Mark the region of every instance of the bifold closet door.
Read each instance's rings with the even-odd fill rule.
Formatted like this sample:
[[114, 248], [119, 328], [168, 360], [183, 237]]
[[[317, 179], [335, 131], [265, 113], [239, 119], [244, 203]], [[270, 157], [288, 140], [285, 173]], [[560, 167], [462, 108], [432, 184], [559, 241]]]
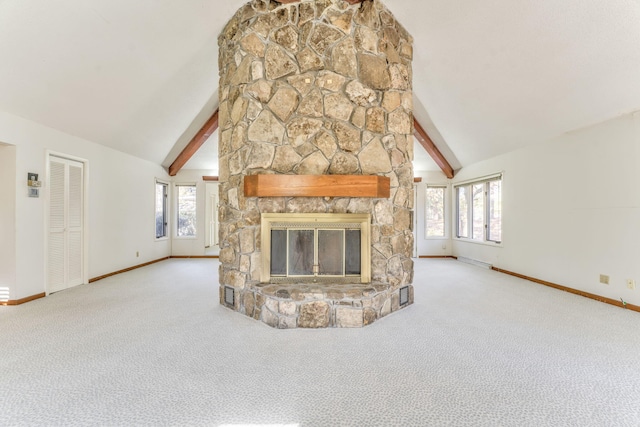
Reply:
[[83, 230], [84, 216], [83, 208], [84, 178], [83, 163], [54, 156], [50, 156], [49, 163], [49, 184], [50, 188], [49, 199], [48, 278], [48, 292], [56, 292], [83, 283]]

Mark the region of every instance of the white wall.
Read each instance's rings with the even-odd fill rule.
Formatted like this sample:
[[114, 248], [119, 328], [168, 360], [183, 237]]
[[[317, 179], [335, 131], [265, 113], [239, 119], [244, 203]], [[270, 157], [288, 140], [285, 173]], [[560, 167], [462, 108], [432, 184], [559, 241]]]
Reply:
[[[7, 145], [0, 144], [0, 301], [13, 300], [15, 291], [16, 259], [15, 220], [16, 208], [16, 147]], [[24, 183], [24, 191], [27, 191], [25, 174]]]
[[[452, 252], [451, 223], [451, 182], [442, 172], [422, 171], [415, 171], [414, 176], [422, 178], [422, 182], [417, 183], [415, 187], [417, 198], [414, 208], [414, 212], [417, 222], [414, 232], [414, 236], [417, 247], [417, 256], [451, 256]], [[426, 221], [425, 217], [426, 207], [426, 190], [428, 185], [448, 186], [445, 192], [445, 203], [446, 209], [445, 216], [449, 222], [445, 223], [446, 235], [444, 238], [426, 238]]]
[[[154, 215], [154, 185], [156, 177], [169, 181], [168, 176], [160, 166], [140, 159], [6, 113], [0, 113], [0, 141], [16, 145], [16, 208], [16, 275], [15, 286], [11, 291], [12, 299], [19, 299], [45, 292], [45, 223], [46, 183], [45, 179], [47, 150], [88, 160], [88, 187], [89, 245], [88, 249], [89, 267], [87, 277], [91, 278], [170, 255], [170, 240], [156, 241]], [[44, 186], [41, 197], [37, 199], [27, 197], [26, 184], [27, 171], [39, 173]], [[141, 256], [136, 257], [137, 250]]]
[[[500, 268], [617, 300], [621, 298], [632, 304], [640, 305], [640, 286], [634, 291], [627, 289], [626, 280], [633, 279], [640, 284], [640, 179], [640, 114], [627, 115], [584, 129], [566, 134], [554, 140], [501, 156], [463, 168], [452, 181], [458, 182], [503, 171], [503, 245], [499, 247], [453, 240], [453, 255], [467, 257], [490, 263]], [[609, 286], [599, 283], [599, 274], [608, 274], [611, 280]]]

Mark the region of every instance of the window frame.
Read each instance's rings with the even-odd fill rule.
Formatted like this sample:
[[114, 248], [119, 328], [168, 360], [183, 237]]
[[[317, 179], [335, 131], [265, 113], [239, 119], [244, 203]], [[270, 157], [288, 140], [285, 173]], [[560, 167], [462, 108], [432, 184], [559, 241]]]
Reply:
[[[174, 238], [179, 239], [197, 239], [198, 233], [198, 224], [197, 220], [198, 214], [198, 187], [196, 183], [190, 182], [185, 183], [174, 183], [175, 191], [175, 198], [174, 196], [175, 203], [174, 212], [175, 210], [174, 233]], [[180, 210], [180, 187], [194, 187], [194, 200], [195, 226], [194, 234], [190, 235], [180, 235], [179, 232]]]
[[[503, 217], [502, 206], [502, 195], [503, 173], [454, 184], [455, 209], [454, 213], [455, 225], [456, 223], [454, 237], [457, 240], [474, 243], [502, 246], [503, 241], [502, 230], [502, 221]], [[491, 239], [491, 204], [490, 189], [491, 183], [500, 182], [500, 198], [499, 202], [500, 230], [500, 240]], [[482, 185], [482, 206], [481, 212], [483, 225], [482, 238], [474, 238], [474, 212], [478, 212], [474, 207], [474, 202], [475, 198], [473, 194], [474, 187]], [[466, 235], [462, 235], [460, 228], [460, 193], [463, 188], [465, 189], [466, 209], [467, 224], [466, 225]]]
[[[169, 183], [156, 178], [154, 188], [154, 196], [155, 200], [154, 203], [155, 209], [154, 216], [154, 220], [156, 240], [165, 240], [169, 238], [169, 224], [170, 220], [169, 197]], [[157, 222], [158, 218], [157, 216], [158, 212], [158, 186], [163, 186], [163, 204], [162, 208], [163, 226], [163, 235], [158, 235], [158, 226]]]

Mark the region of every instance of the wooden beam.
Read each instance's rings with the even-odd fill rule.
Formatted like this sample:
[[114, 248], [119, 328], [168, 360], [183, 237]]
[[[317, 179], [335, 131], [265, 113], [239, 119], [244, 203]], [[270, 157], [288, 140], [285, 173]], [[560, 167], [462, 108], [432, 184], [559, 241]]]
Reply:
[[180, 170], [205, 142], [218, 128], [218, 109], [214, 113], [187, 145], [178, 156], [169, 168], [169, 176], [175, 176]]
[[418, 183], [422, 182], [422, 177], [414, 177], [414, 183]]
[[244, 177], [244, 193], [246, 197], [359, 197], [388, 198], [390, 194], [390, 178], [382, 176], [358, 175], [285, 175], [263, 174]]
[[414, 134], [420, 143], [435, 162], [442, 170], [446, 177], [450, 179], [454, 177], [454, 173], [453, 169], [444, 156], [440, 152], [426, 132], [414, 118]]
[[219, 181], [219, 177], [217, 176], [204, 176], [202, 177], [203, 181], [208, 182], [217, 182]]

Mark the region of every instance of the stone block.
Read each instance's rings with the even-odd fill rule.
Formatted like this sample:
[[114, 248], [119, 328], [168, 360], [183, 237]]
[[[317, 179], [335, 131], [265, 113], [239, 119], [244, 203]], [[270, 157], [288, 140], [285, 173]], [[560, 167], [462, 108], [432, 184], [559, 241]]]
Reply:
[[297, 109], [299, 101], [298, 93], [293, 88], [287, 87], [282, 87], [278, 89], [269, 102], [268, 105], [272, 112], [281, 120], [286, 122], [294, 111]]
[[243, 273], [247, 274], [248, 273], [250, 274], [251, 265], [250, 256], [248, 255], [241, 255], [240, 257], [239, 270]]
[[268, 308], [270, 310], [275, 313], [278, 313], [279, 309], [279, 303], [280, 302], [275, 299], [271, 298], [266, 298], [264, 305], [264, 307]]
[[269, 310], [267, 309], [262, 309], [261, 312], [261, 317], [263, 322], [272, 327], [277, 328], [279, 323], [279, 321], [278, 316]]
[[279, 304], [279, 313], [286, 316], [293, 316], [296, 314], [297, 306], [295, 302], [293, 301], [280, 301]]
[[266, 75], [269, 80], [275, 80], [298, 72], [299, 69], [296, 61], [286, 54], [284, 50], [276, 45], [272, 44], [267, 47], [264, 61]]
[[224, 272], [221, 283], [223, 285], [227, 285], [232, 286], [238, 288], [244, 288], [246, 280], [246, 278], [244, 274], [237, 270], [228, 270]]
[[351, 119], [351, 123], [361, 129], [363, 129], [365, 125], [366, 121], [366, 109], [363, 107], [356, 107], [352, 115]]
[[383, 97], [382, 106], [387, 112], [391, 112], [397, 109], [401, 104], [401, 92], [395, 91], [386, 91]]
[[[385, 133], [385, 112], [383, 108], [377, 107], [370, 107], [366, 112], [366, 129], [371, 132], [381, 134]], [[388, 154], [385, 149], [385, 156], [388, 157]]]
[[363, 320], [363, 325], [365, 326], [373, 323], [377, 319], [377, 315], [376, 311], [371, 308], [366, 308], [364, 309]]
[[411, 116], [400, 109], [390, 113], [388, 119], [388, 125], [389, 131], [402, 134], [411, 134], [412, 130], [412, 123]]
[[328, 169], [330, 165], [329, 161], [324, 156], [321, 151], [317, 151], [304, 159], [295, 170], [300, 175], [320, 175], [325, 174]]
[[334, 174], [340, 175], [340, 174], [344, 175], [353, 174], [357, 172], [359, 168], [359, 164], [357, 158], [353, 155], [348, 153], [342, 152], [337, 152], [333, 157], [329, 169], [329, 173]]
[[300, 71], [304, 73], [309, 71], [318, 70], [325, 68], [325, 64], [323, 59], [310, 48], [306, 47], [296, 54], [296, 58], [300, 67]]
[[316, 89], [312, 91], [302, 99], [300, 103], [298, 108], [297, 113], [304, 116], [317, 117], [323, 117], [323, 100], [322, 95], [320, 91]]
[[410, 230], [412, 229], [411, 215], [411, 211], [407, 209], [403, 208], [396, 208], [394, 214], [394, 228], [399, 231]]
[[294, 317], [280, 316], [279, 318], [278, 329], [292, 329], [297, 328], [297, 319]]
[[345, 82], [346, 78], [334, 72], [330, 71], [320, 71], [316, 80], [316, 85], [320, 88], [335, 92], [341, 89]]
[[275, 148], [273, 145], [266, 143], [254, 143], [251, 149], [249, 156], [249, 161], [246, 167], [250, 169], [266, 169], [270, 167], [273, 161], [275, 153]]
[[358, 128], [353, 127], [347, 123], [339, 121], [336, 121], [333, 125], [333, 130], [338, 142], [338, 145], [342, 150], [350, 152], [357, 152], [360, 150], [362, 143], [360, 139], [360, 132]]
[[241, 45], [244, 50], [249, 53], [257, 57], [263, 57], [265, 50], [265, 45], [259, 37], [254, 33], [250, 33], [250, 34], [244, 37], [241, 41]]
[[365, 86], [357, 80], [353, 80], [346, 86], [345, 91], [350, 100], [355, 104], [361, 106], [367, 106], [377, 101], [377, 96], [376, 92], [369, 88]]
[[336, 327], [351, 328], [362, 327], [364, 324], [363, 308], [336, 307]]
[[400, 307], [399, 302], [399, 291], [397, 291], [392, 294], [391, 303], [391, 308], [393, 312], [397, 311]]
[[382, 57], [361, 53], [357, 55], [359, 66], [359, 77], [362, 83], [371, 88], [377, 90], [386, 90], [391, 88], [391, 79], [386, 60]]
[[346, 12], [342, 12], [334, 10], [329, 10], [326, 15], [332, 25], [338, 28], [346, 34], [351, 33], [351, 29], [353, 24], [353, 18], [354, 10], [347, 10]]
[[353, 41], [347, 38], [339, 43], [332, 49], [331, 60], [333, 70], [337, 73], [347, 77], [357, 78], [358, 66], [355, 47]]
[[329, 314], [330, 308], [328, 303], [323, 301], [314, 301], [316, 302], [303, 303], [300, 307], [300, 314], [298, 320], [298, 326], [302, 328], [323, 328], [329, 326]]
[[358, 156], [361, 170], [364, 175], [373, 175], [381, 173], [387, 173], [392, 171], [391, 160], [388, 152], [384, 148], [379, 138], [376, 138], [362, 149]]
[[384, 301], [380, 314], [381, 317], [383, 317], [391, 313], [391, 299], [389, 298]]
[[295, 54], [298, 50], [298, 32], [296, 28], [292, 25], [288, 25], [283, 27], [279, 28], [272, 32], [271, 39], [275, 42], [289, 51]]
[[266, 103], [270, 100], [273, 93], [273, 84], [264, 79], [259, 79], [246, 87], [246, 93], [261, 102]]
[[300, 94], [304, 96], [308, 94], [311, 89], [315, 88], [315, 73], [305, 73], [303, 74], [291, 76], [287, 78], [287, 82], [297, 90]]
[[[293, 170], [294, 167], [299, 164], [302, 158], [290, 145], [284, 145], [276, 148], [275, 155], [272, 166], [273, 170], [282, 173], [287, 173]], [[277, 211], [271, 211], [276, 213]]]
[[245, 292], [243, 296], [243, 300], [244, 312], [247, 316], [252, 317], [253, 317], [255, 306], [255, 297], [253, 293], [254, 292]]
[[295, 147], [297, 147], [307, 142], [322, 128], [323, 122], [318, 119], [303, 117], [292, 119], [287, 125], [287, 133], [291, 144]]
[[337, 29], [327, 24], [319, 23], [314, 26], [309, 38], [309, 44], [319, 56], [324, 56], [328, 47], [343, 37], [343, 33]]
[[269, 142], [278, 144], [282, 144], [285, 131], [284, 127], [271, 112], [267, 110], [263, 110], [258, 117], [249, 127], [248, 134], [248, 138], [250, 141], [263, 142]]
[[350, 118], [354, 108], [353, 105], [346, 96], [340, 93], [332, 93], [324, 96], [324, 106], [325, 116], [344, 121], [348, 121]]

